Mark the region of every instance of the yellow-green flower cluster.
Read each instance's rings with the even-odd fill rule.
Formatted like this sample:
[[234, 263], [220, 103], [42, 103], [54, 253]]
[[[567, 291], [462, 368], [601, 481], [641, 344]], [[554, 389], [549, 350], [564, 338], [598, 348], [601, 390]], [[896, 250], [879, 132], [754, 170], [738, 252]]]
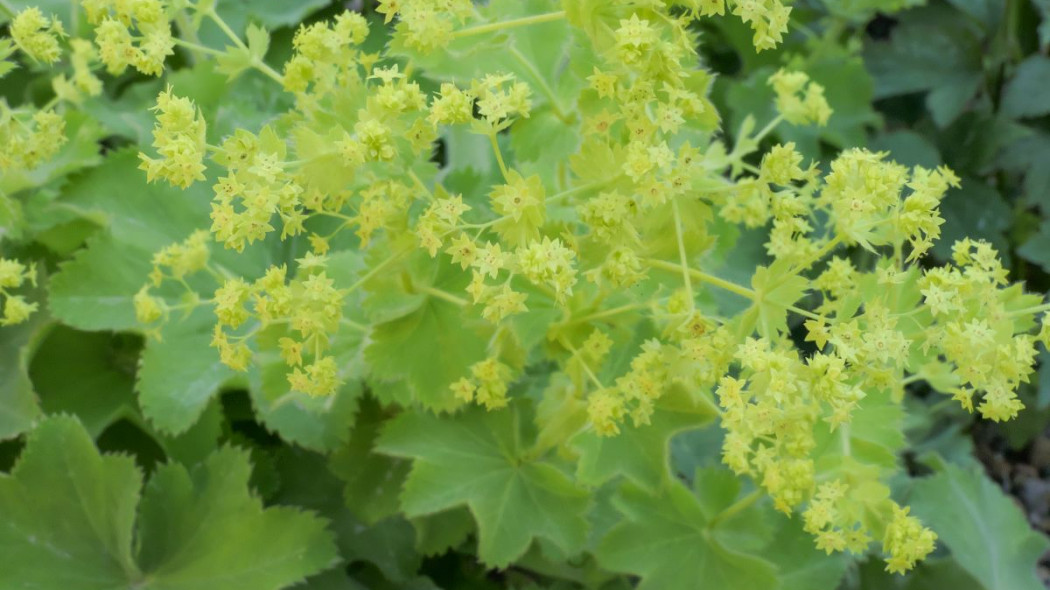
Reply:
[[576, 281], [576, 270], [574, 265], [575, 253], [559, 239], [544, 238], [534, 241], [516, 251], [515, 256], [518, 268], [523, 276], [535, 284], [548, 287], [554, 291], [555, 299], [561, 302], [572, 293], [572, 288]]
[[484, 406], [490, 410], [501, 408], [506, 406], [508, 402], [507, 394], [508, 388], [513, 376], [512, 370], [506, 365], [500, 362], [495, 358], [489, 358], [470, 366], [471, 378], [464, 377], [451, 385], [451, 390], [458, 401], [465, 403], [475, 402]]
[[884, 492], [881, 486], [869, 484], [866, 489], [853, 489], [841, 479], [822, 483], [817, 489], [815, 495], [802, 515], [804, 530], [814, 536], [817, 548], [828, 553], [848, 551], [855, 554], [863, 554], [873, 538], [865, 525], [865, 512], [869, 504], [864, 500], [869, 500], [873, 491], [878, 501], [883, 501]]
[[[426, 250], [432, 258], [436, 256], [438, 251], [443, 245], [443, 237], [454, 230], [461, 224], [463, 214], [472, 209], [463, 203], [462, 196], [457, 195], [434, 199], [417, 221], [415, 231], [420, 247]], [[469, 252], [462, 249], [466, 246], [461, 244], [460, 255], [457, 256], [455, 247], [451, 248], [450, 254], [454, 257], [454, 261], [459, 262], [464, 269], [471, 263], [465, 260], [471, 256]], [[470, 245], [474, 243], [468, 239]], [[461, 235], [461, 239], [466, 236]]]
[[[312, 102], [325, 95], [341, 88], [357, 88], [360, 84], [358, 68], [363, 59], [354, 48], [365, 40], [369, 31], [367, 21], [359, 14], [346, 11], [329, 23], [321, 22], [300, 26], [293, 39], [294, 55], [284, 66], [284, 86], [286, 90], [296, 93], [299, 99]], [[307, 95], [307, 90], [312, 88], [312, 96]]]
[[23, 295], [14, 295], [11, 291], [19, 288], [27, 283], [36, 286], [36, 270], [33, 264], [26, 265], [14, 259], [0, 258], [0, 301], [3, 311], [0, 317], [0, 326], [9, 326], [25, 322], [38, 308], [37, 302], [28, 302]]
[[889, 555], [886, 559], [888, 571], [892, 573], [903, 573], [913, 568], [917, 562], [923, 559], [934, 550], [937, 536], [934, 532], [923, 526], [919, 520], [909, 514], [909, 508], [894, 505], [892, 521], [886, 526], [885, 534], [882, 542], [883, 550]]
[[[300, 273], [289, 281], [286, 266], [271, 267], [264, 276], [252, 283], [236, 278], [227, 280], [214, 294], [217, 321], [211, 345], [218, 349], [222, 362], [235, 370], [246, 371], [254, 355], [247, 341], [262, 330], [278, 330], [283, 335], [277, 339], [281, 357], [289, 367], [288, 380], [292, 390], [314, 396], [322, 396], [334, 394], [343, 382], [336, 359], [326, 353], [330, 346], [330, 339], [339, 329], [342, 318], [343, 292], [337, 289], [320, 262], [319, 266], [305, 265], [300, 260]], [[240, 329], [250, 322], [248, 330]]]
[[1027, 382], [1034, 368], [1037, 351], [1035, 347], [1036, 337], [1027, 333], [1027, 327], [1017, 325], [1011, 317], [1010, 309], [1017, 305], [1017, 289], [1006, 288], [1007, 275], [994, 248], [988, 243], [966, 239], [956, 243], [953, 249], [953, 265], [927, 270], [918, 283], [925, 305], [935, 320], [927, 330], [923, 350], [938, 363], [945, 363], [957, 385], [947, 391], [967, 409], [973, 411], [975, 394], [983, 393], [982, 402], [976, 407], [984, 417], [997, 421], [1012, 419], [1024, 406], [1015, 393], [1020, 383]]
[[275, 213], [282, 221], [282, 239], [302, 232], [305, 219], [301, 199], [303, 188], [286, 168], [286, 145], [278, 136], [267, 126], [259, 136], [240, 129], [224, 141], [215, 160], [226, 168], [227, 174], [219, 179], [213, 188], [215, 196], [211, 206], [212, 231], [217, 239], [228, 248], [241, 251], [248, 245], [264, 238], [275, 229], [272, 223]]
[[152, 158], [142, 153], [139, 154], [141, 160], [140, 169], [146, 170], [148, 182], [161, 178], [176, 186], [186, 188], [196, 181], [205, 179], [204, 172], [206, 168], [203, 162], [206, 146], [206, 125], [203, 117], [192, 101], [187, 98], [174, 96], [173, 90], [169, 87], [158, 95], [157, 103], [151, 110], [157, 113], [156, 122], [153, 131], [154, 145], [160, 158]]
[[536, 174], [525, 178], [516, 171], [509, 171], [506, 184], [496, 185], [489, 194], [492, 210], [502, 217], [493, 228], [508, 246], [519, 247], [539, 238], [540, 230], [546, 219], [545, 193], [541, 179]]
[[4, 145], [0, 152], [0, 172], [15, 169], [32, 169], [54, 156], [67, 142], [65, 131], [65, 118], [51, 110], [30, 111], [10, 109], [4, 101], [0, 100], [0, 144]]
[[[803, 514], [804, 529], [815, 536], [817, 547], [827, 553], [846, 551], [859, 555], [865, 552], [873, 537], [868, 524], [880, 519], [883, 526], [882, 547], [886, 556], [887, 572], [904, 573], [934, 550], [937, 535], [909, 513], [909, 508], [902, 507], [888, 498], [888, 488], [883, 484], [869, 480], [859, 480], [851, 485], [839, 478], [820, 485], [813, 499]], [[876, 520], [871, 515], [879, 515]]]
[[452, 39], [455, 26], [465, 21], [467, 17], [473, 14], [474, 8], [471, 0], [380, 0], [375, 11], [385, 15], [385, 23], [391, 22], [396, 16], [398, 20], [395, 27], [395, 40], [420, 52], [427, 53], [445, 47]]
[[736, 359], [742, 370], [740, 378], [725, 376], [717, 388], [719, 405], [723, 408], [722, 423], [727, 432], [723, 447], [724, 462], [737, 473], [753, 475], [773, 498], [777, 509], [787, 512], [807, 499], [815, 486], [812, 452], [815, 446], [814, 432], [818, 421], [828, 422], [833, 428], [848, 421], [851, 411], [865, 395], [853, 382], [845, 360], [837, 356], [817, 354], [804, 362], [793, 349], [772, 346], [768, 341], [748, 338], [737, 350]]
[[[151, 293], [152, 288], [159, 288], [167, 279], [179, 283], [185, 290], [186, 304], [179, 307], [194, 307], [199, 301], [199, 297], [186, 281], [189, 276], [207, 268], [210, 257], [208, 247], [209, 233], [203, 229], [192, 233], [186, 240], [168, 245], [154, 254], [148, 284], [142, 286], [133, 298], [137, 321], [148, 326], [162, 320], [166, 321], [172, 308], [165, 300]], [[154, 331], [153, 335], [159, 338], [159, 331]]]
[[832, 112], [824, 95], [823, 85], [810, 81], [809, 77], [803, 72], [781, 69], [769, 78], [769, 83], [773, 88], [776, 95], [776, 104], [778, 112], [789, 122], [797, 125], [816, 124], [822, 126], [826, 124]]
[[37, 61], [49, 64], [56, 62], [60, 59], [62, 52], [59, 40], [66, 35], [61, 22], [57, 17], [47, 18], [37, 7], [29, 7], [16, 14], [10, 25], [10, 34], [16, 45], [28, 56]]
[[507, 128], [516, 118], [528, 118], [532, 110], [531, 91], [525, 83], [518, 81], [510, 74], [488, 74], [482, 78], [473, 80], [468, 96], [475, 98], [478, 112], [481, 118], [488, 126], [491, 133]]
[[154, 286], [159, 286], [166, 279], [172, 279], [181, 283], [189, 275], [204, 269], [207, 265], [209, 258], [208, 242], [209, 234], [206, 230], [196, 230], [184, 241], [167, 246], [155, 253], [152, 259], [153, 268], [150, 275], [150, 280]]
[[52, 81], [53, 88], [57, 96], [64, 100], [75, 103], [79, 103], [85, 98], [99, 95], [102, 90], [101, 80], [92, 72], [92, 64], [98, 59], [98, 55], [92, 43], [84, 39], [76, 38], [70, 40], [71, 52], [71, 63], [73, 67], [73, 73], [71, 78], [61, 75], [56, 76]]
[[167, 4], [162, 0], [82, 0], [88, 23], [95, 25], [95, 42], [99, 50], [99, 55], [108, 72], [115, 75], [121, 74], [130, 66], [147, 75], [160, 76], [164, 69], [164, 60], [173, 53], [174, 43], [171, 31]]

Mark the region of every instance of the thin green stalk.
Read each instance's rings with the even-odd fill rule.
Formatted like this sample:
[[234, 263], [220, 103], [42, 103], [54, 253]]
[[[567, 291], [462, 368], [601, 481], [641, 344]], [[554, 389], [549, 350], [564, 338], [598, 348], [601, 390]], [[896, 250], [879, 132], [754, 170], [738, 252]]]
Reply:
[[505, 181], [509, 182], [509, 175], [498, 141], [497, 136], [495, 132], [490, 132], [488, 136], [494, 152], [496, 159], [502, 175]]
[[547, 13], [522, 18], [496, 22], [462, 29], [453, 33], [453, 38], [460, 38], [519, 27], [555, 21], [565, 18], [565, 11], [559, 11], [555, 12]]
[[422, 293], [438, 298], [458, 306], [461, 307], [465, 307], [469, 305], [469, 302], [465, 299], [453, 295], [445, 291], [428, 286], [416, 285], [415, 290]]
[[677, 199], [672, 199], [672, 207], [675, 227], [675, 231], [682, 275], [685, 288], [691, 311], [695, 307], [695, 302], [690, 275], [690, 271], [687, 258], [684, 242], [680, 210]]

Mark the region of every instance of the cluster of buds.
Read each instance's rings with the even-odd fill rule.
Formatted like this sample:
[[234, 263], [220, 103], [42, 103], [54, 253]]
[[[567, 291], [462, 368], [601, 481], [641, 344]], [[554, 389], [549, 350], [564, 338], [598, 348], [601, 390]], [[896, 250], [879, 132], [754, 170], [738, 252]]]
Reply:
[[123, 73], [129, 66], [146, 75], [159, 76], [163, 73], [165, 59], [174, 53], [174, 45], [168, 13], [169, 8], [163, 0], [83, 0], [82, 4], [85, 10], [88, 22], [94, 26], [99, 54], [109, 73], [116, 75]]
[[218, 321], [211, 345], [218, 349], [222, 362], [235, 370], [246, 371], [254, 355], [248, 343], [252, 336], [266, 329], [280, 330], [283, 335], [277, 339], [281, 357], [289, 367], [288, 380], [292, 390], [315, 396], [333, 395], [342, 384], [338, 363], [334, 357], [326, 353], [332, 336], [338, 331], [342, 318], [343, 292], [334, 286], [334, 281], [327, 276], [321, 259], [305, 259], [300, 261], [299, 273], [289, 281], [286, 266], [271, 267], [263, 277], [251, 283], [238, 278], [228, 280], [216, 291], [214, 299]]
[[0, 301], [2, 305], [3, 312], [0, 318], [0, 326], [7, 326], [25, 322], [38, 308], [38, 304], [34, 302], [28, 302], [24, 296], [11, 294], [12, 290], [20, 288], [27, 282], [32, 285], [36, 286], [36, 273], [35, 266], [31, 264], [29, 266], [12, 259], [0, 258]]
[[206, 149], [206, 125], [203, 117], [191, 100], [173, 95], [172, 89], [169, 87], [159, 94], [156, 105], [151, 109], [158, 114], [153, 131], [154, 145], [160, 158], [154, 159], [140, 152], [140, 169], [145, 170], [149, 183], [158, 178], [163, 178], [173, 185], [185, 188], [197, 181], [205, 179], [204, 172], [206, 168], [203, 162]]

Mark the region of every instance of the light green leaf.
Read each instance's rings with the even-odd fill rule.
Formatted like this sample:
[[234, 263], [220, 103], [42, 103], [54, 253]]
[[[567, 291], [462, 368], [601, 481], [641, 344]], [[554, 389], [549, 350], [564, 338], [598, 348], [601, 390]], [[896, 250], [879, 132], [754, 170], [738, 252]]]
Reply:
[[1036, 574], [1036, 563], [1050, 547], [1050, 541], [1033, 531], [1023, 515], [1009, 498], [982, 473], [947, 465], [945, 471], [917, 481], [908, 502], [915, 515], [938, 534], [940, 542], [949, 548], [960, 566], [982, 583], [987, 590], [1040, 590], [1044, 587]]
[[247, 44], [251, 57], [256, 60], [262, 61], [269, 49], [270, 45], [270, 35], [267, 30], [254, 24], [249, 24], [246, 31]]
[[149, 338], [141, 357], [141, 366], [137, 376], [136, 388], [143, 413], [158, 430], [167, 434], [180, 434], [193, 425], [219, 388], [236, 373], [220, 362], [218, 353], [210, 344], [214, 316], [210, 310], [200, 308], [187, 318], [175, 317], [162, 328], [161, 339]]
[[681, 482], [673, 481], [662, 495], [654, 496], [630, 484], [624, 485], [615, 503], [626, 519], [607, 533], [597, 549], [598, 562], [610, 570], [640, 575], [642, 580], [637, 590], [693, 590], [699, 586], [730, 589], [771, 590], [777, 587], [776, 569], [769, 561], [728, 547], [712, 534], [710, 520], [696, 497]]
[[490, 412], [473, 407], [453, 417], [439, 417], [426, 413], [407, 411], [390, 423], [380, 437], [377, 448], [380, 452], [415, 459], [401, 496], [402, 509], [409, 518], [432, 514], [459, 506], [468, 506], [479, 528], [479, 559], [491, 567], [504, 567], [523, 554], [535, 538], [544, 536], [565, 552], [571, 553], [583, 547], [587, 526], [582, 514], [586, 511], [588, 494], [574, 485], [571, 479], [550, 463], [529, 456], [523, 445], [529, 439], [523, 429], [532, 422], [518, 406]]
[[228, 46], [224, 53], [215, 57], [216, 71], [225, 75], [231, 80], [252, 67], [253, 58], [250, 50], [246, 47], [242, 47]]
[[755, 301], [742, 317], [743, 330], [748, 334], [755, 329], [763, 338], [774, 339], [781, 333], [787, 330], [788, 307], [793, 305], [805, 295], [809, 284], [808, 280], [796, 274], [790, 274], [787, 265], [778, 261], [767, 267], [761, 266], [757, 268], [751, 280], [751, 284], [756, 296]]
[[484, 359], [486, 355], [486, 339], [482, 338], [457, 305], [429, 296], [419, 309], [404, 317], [376, 326], [365, 354], [373, 377], [382, 380], [405, 380], [417, 400], [430, 408], [449, 409], [458, 405], [449, 388], [453, 382], [467, 375], [471, 365]]

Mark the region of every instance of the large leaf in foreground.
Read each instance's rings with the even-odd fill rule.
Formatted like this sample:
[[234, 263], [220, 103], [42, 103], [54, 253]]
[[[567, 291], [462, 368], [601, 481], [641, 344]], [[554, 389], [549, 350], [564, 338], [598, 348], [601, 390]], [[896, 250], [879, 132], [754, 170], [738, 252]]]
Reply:
[[[135, 521], [142, 475], [130, 457], [99, 454], [85, 429], [75, 419], [63, 416], [46, 419], [30, 434], [25, 451], [10, 475], [0, 475], [0, 511], [5, 517], [0, 529], [0, 588], [107, 590], [132, 587], [141, 590], [188, 590], [206, 588], [237, 590], [277, 590], [331, 566], [335, 558], [335, 547], [322, 519], [287, 507], [264, 508], [248, 489], [251, 468], [246, 452], [229, 448], [218, 450], [191, 471], [176, 463], [160, 466], [142, 494], [137, 534]], [[133, 535], [137, 540], [137, 555], [133, 553]]]

